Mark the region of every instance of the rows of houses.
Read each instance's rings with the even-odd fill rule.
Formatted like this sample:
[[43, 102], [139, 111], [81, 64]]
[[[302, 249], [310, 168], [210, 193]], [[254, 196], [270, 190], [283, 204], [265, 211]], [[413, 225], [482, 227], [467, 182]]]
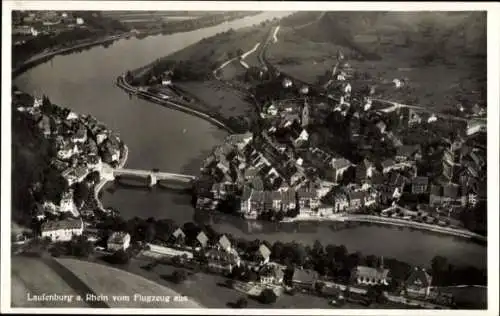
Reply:
[[32, 125], [32, 128], [45, 137], [52, 147], [53, 156], [50, 162], [51, 168], [59, 173], [71, 190], [63, 192], [61, 201], [45, 201], [40, 204], [35, 215], [39, 218], [44, 218], [44, 213], [51, 213], [55, 214], [69, 212], [78, 217], [78, 206], [71, 202], [73, 194], [71, 188], [76, 184], [85, 180], [89, 173], [96, 171], [100, 172], [104, 164], [118, 164], [121, 154], [121, 142], [119, 138], [108, 130], [93, 117], [86, 115], [79, 115], [68, 109], [52, 105], [43, 104], [48, 101], [37, 97], [33, 98], [19, 91], [15, 91], [13, 101], [18, 112], [28, 118]]

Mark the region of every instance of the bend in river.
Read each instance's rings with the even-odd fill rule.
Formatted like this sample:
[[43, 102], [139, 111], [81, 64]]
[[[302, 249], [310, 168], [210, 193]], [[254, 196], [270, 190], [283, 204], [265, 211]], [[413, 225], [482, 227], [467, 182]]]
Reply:
[[[222, 141], [227, 132], [213, 126], [203, 119], [178, 111], [159, 106], [137, 98], [131, 98], [114, 84], [115, 78], [124, 71], [141, 67], [156, 59], [172, 53], [220, 32], [253, 25], [270, 18], [286, 16], [290, 12], [266, 12], [261, 14], [190, 32], [153, 36], [142, 39], [122, 39], [105, 48], [101, 46], [68, 55], [59, 56], [26, 72], [15, 79], [15, 84], [21, 89], [33, 94], [47, 94], [53, 102], [83, 114], [91, 114], [119, 133], [130, 149], [127, 166], [131, 168], [149, 169], [158, 168], [163, 171], [198, 175], [201, 161], [213, 147]], [[197, 213], [190, 205], [190, 197], [159, 189], [151, 190], [117, 187], [116, 190], [108, 190], [103, 197], [103, 205], [117, 208], [125, 219], [136, 216], [143, 217], [171, 218], [180, 224], [189, 221], [200, 221], [210, 223], [216, 230], [251, 239], [264, 239], [313, 243], [316, 239], [325, 244], [343, 244], [351, 251], [394, 257], [416, 265], [428, 265], [434, 255], [446, 256], [455, 265], [468, 264], [480, 267], [486, 267], [486, 247], [457, 238], [413, 230], [383, 226], [356, 226], [338, 230], [333, 223], [290, 223], [280, 224], [253, 222], [220, 214]]]

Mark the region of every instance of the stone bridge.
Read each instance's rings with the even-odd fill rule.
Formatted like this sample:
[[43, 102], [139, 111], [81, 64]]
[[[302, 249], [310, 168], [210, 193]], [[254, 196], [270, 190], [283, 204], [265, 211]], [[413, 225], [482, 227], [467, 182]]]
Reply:
[[182, 183], [189, 184], [193, 183], [196, 178], [195, 176], [189, 175], [172, 173], [150, 170], [145, 170], [123, 168], [113, 169], [113, 177], [126, 176], [130, 176], [140, 178], [148, 179], [148, 186], [155, 186], [159, 181], [164, 180], [170, 180]]

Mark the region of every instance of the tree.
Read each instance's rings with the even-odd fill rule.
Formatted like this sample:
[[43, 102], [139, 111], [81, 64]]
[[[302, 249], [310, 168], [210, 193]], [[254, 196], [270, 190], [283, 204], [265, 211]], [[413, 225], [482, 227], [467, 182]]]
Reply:
[[87, 175], [87, 181], [88, 181], [94, 184], [98, 183], [100, 180], [100, 175], [99, 171], [96, 170], [91, 172]]
[[274, 291], [268, 288], [265, 288], [261, 293], [259, 297], [259, 299], [262, 303], [267, 304], [272, 304], [276, 302], [277, 300], [277, 296]]
[[241, 297], [243, 298], [238, 299], [234, 305], [237, 308], [246, 308], [248, 306], [248, 302], [245, 298]]
[[74, 200], [76, 204], [76, 205], [80, 205], [89, 199], [91, 192], [89, 185], [85, 182], [80, 182], [75, 185], [74, 194]]
[[320, 241], [316, 239], [313, 245], [312, 252], [312, 256], [316, 257], [314, 258], [319, 258], [324, 255], [324, 249]]
[[175, 270], [172, 275], [172, 279], [175, 283], [179, 284], [187, 280], [188, 276], [187, 272], [184, 270]]
[[93, 253], [93, 246], [91, 242], [87, 240], [88, 239], [84, 236], [77, 236], [72, 239], [70, 244], [71, 254], [78, 257], [87, 257], [91, 254]]
[[378, 258], [376, 256], [372, 255], [368, 255], [365, 260], [368, 267], [376, 267], [378, 264]]
[[120, 250], [116, 252], [108, 259], [110, 259], [109, 261], [114, 264], [128, 264], [130, 259], [130, 255], [125, 251], [124, 250]]
[[326, 283], [322, 282], [319, 281], [315, 283], [314, 286], [315, 289], [318, 294], [322, 294], [325, 286], [325, 284]]
[[154, 222], [150, 222], [148, 223], [147, 224], [145, 234], [145, 239], [143, 239], [147, 242], [152, 242], [155, 238], [156, 233], [155, 224]]

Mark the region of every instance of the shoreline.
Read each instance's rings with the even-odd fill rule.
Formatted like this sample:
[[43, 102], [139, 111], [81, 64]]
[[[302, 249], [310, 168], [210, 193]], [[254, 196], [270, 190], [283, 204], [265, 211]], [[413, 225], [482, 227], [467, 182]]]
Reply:
[[123, 74], [117, 78], [116, 82], [117, 86], [124, 90], [125, 92], [130, 93], [143, 98], [152, 103], [175, 109], [194, 116], [198, 117], [207, 121], [217, 127], [226, 130], [230, 134], [237, 134], [238, 132], [223, 122], [224, 118], [219, 118], [215, 117], [215, 115], [193, 108], [188, 105], [182, 104], [172, 101], [165, 100], [158, 97], [150, 93], [146, 92], [142, 92], [137, 89], [129, 84], [125, 79], [125, 75]]
[[126, 38], [132, 35], [129, 31], [128, 33], [124, 33], [116, 35], [110, 35], [100, 39], [94, 40], [90, 42], [79, 43], [69, 47], [59, 49], [42, 54], [37, 54], [24, 61], [11, 72], [13, 77], [13, 79], [20, 75], [31, 68], [35, 67], [41, 63], [45, 62], [58, 55], [71, 52], [79, 49], [91, 47], [95, 46], [109, 42]]
[[[99, 197], [99, 194], [106, 184], [111, 181], [111, 177], [107, 177], [105, 175], [95, 187], [94, 190], [94, 199], [96, 200], [97, 204], [97, 208], [101, 211], [106, 212], [105, 208], [103, 206], [102, 202]], [[125, 165], [128, 159], [129, 150], [127, 145], [124, 145], [124, 150], [121, 157], [120, 158], [119, 164], [117, 168], [123, 168]], [[108, 166], [107, 168], [112, 168]]]
[[389, 226], [394, 226], [403, 227], [425, 231], [428, 231], [450, 236], [472, 239], [474, 241], [485, 242], [487, 241], [487, 237], [470, 231], [445, 227], [437, 226], [425, 223], [416, 222], [394, 218], [388, 218], [371, 215], [332, 215], [327, 217], [305, 216], [283, 220], [282, 223], [307, 222], [353, 222], [366, 223], [381, 224]]

